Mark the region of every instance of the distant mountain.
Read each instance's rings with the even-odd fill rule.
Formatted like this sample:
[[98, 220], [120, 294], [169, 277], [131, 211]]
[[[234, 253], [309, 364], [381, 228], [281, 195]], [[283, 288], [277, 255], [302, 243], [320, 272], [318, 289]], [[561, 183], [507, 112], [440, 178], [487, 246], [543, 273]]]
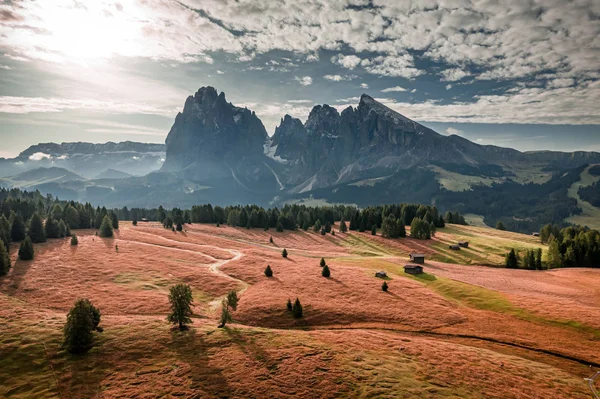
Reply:
[[113, 168], [132, 175], [144, 175], [161, 168], [165, 158], [165, 145], [130, 142], [96, 144], [81, 142], [74, 143], [43, 143], [32, 146], [20, 153], [17, 157], [10, 159], [0, 159], [0, 177], [14, 175], [25, 171], [42, 167], [61, 167], [73, 171], [87, 178], [93, 178], [106, 169]]
[[[14, 168], [23, 164], [55, 166], [65, 164], [82, 176], [59, 177], [57, 171], [53, 182], [48, 175], [39, 179], [47, 192], [61, 191], [63, 195], [108, 206], [142, 206], [189, 207], [198, 203], [279, 205], [285, 202], [351, 203], [360, 206], [397, 202], [419, 202], [437, 205], [442, 210], [453, 210], [480, 215], [492, 226], [498, 219], [514, 230], [533, 231], [546, 222], [560, 223], [574, 215], [583, 215], [576, 188], [586, 181], [586, 165], [600, 163], [600, 153], [590, 152], [561, 153], [548, 151], [522, 152], [507, 148], [480, 145], [458, 136], [442, 135], [392, 110], [363, 93], [357, 107], [348, 107], [340, 112], [329, 105], [315, 105], [305, 123], [289, 115], [284, 116], [272, 137], [268, 136], [262, 123], [253, 111], [235, 106], [212, 87], [203, 87], [187, 99], [168, 134], [165, 146], [139, 143], [109, 143], [96, 145], [85, 143], [42, 144], [31, 147], [14, 159], [0, 162], [0, 171], [8, 161]], [[31, 176], [5, 179], [9, 182], [32, 181], [43, 173], [37, 169]], [[593, 215], [593, 207], [585, 205], [585, 214]]]
[[99, 174], [94, 178], [99, 179], [121, 179], [130, 177], [134, 176], [131, 174], [117, 170], [110, 168], [105, 170]]

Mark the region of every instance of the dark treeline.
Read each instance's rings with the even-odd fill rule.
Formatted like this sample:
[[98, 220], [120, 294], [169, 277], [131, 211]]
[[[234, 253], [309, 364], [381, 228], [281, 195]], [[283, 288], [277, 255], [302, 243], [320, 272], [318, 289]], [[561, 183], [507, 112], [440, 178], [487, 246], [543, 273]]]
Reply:
[[105, 208], [94, 207], [89, 203], [84, 204], [73, 201], [62, 201], [50, 195], [43, 196], [39, 191], [28, 192], [15, 189], [0, 189], [0, 239], [6, 247], [12, 242], [21, 242], [28, 236], [33, 243], [45, 242], [47, 238], [56, 238], [71, 236], [71, 229], [99, 228], [106, 216], [113, 227], [118, 229], [118, 217], [116, 213]]
[[254, 205], [221, 207], [209, 205], [195, 205], [189, 210], [184, 210], [177, 208], [167, 211], [162, 207], [150, 209], [136, 208], [129, 209], [126, 207], [113, 210], [120, 220], [133, 220], [138, 221], [144, 218], [150, 221], [159, 221], [168, 227], [182, 223], [210, 223], [251, 228], [274, 228], [281, 230], [308, 229], [315, 226], [327, 228], [328, 233], [331, 229], [331, 225], [338, 221], [349, 225], [349, 230], [364, 231], [371, 231], [374, 226], [378, 229], [382, 227], [385, 218], [392, 217], [405, 225], [411, 225], [416, 218], [425, 225], [437, 228], [442, 227], [447, 223], [466, 224], [463, 216], [457, 213], [447, 212], [443, 217], [435, 206], [412, 204], [404, 204], [375, 206], [359, 209], [354, 206], [337, 205], [312, 207], [298, 204], [286, 205], [280, 209], [276, 208], [267, 209]]
[[578, 191], [579, 196], [584, 200], [590, 203], [596, 207], [600, 207], [600, 184], [597, 182], [589, 186], [580, 187]]
[[542, 243], [549, 243], [547, 262], [549, 267], [600, 267], [600, 232], [582, 227], [568, 227], [561, 229], [556, 225], [552, 225], [548, 224], [540, 230], [540, 236]]

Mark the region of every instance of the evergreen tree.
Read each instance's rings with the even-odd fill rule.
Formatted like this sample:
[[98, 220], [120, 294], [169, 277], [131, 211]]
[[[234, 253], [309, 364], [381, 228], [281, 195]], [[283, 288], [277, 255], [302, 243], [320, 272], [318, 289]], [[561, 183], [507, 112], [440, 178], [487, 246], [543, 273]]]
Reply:
[[502, 221], [498, 221], [496, 224], [496, 229], [498, 230], [502, 230], [502, 231], [506, 230], [506, 228]]
[[116, 213], [115, 212], [111, 212], [110, 214], [112, 226], [114, 230], [115, 229], [118, 230], [119, 228], [119, 221]]
[[296, 318], [301, 318], [303, 315], [303, 311], [302, 307], [298, 298], [297, 297], [292, 308], [293, 317]]
[[67, 320], [63, 332], [64, 338], [63, 345], [70, 353], [81, 353], [85, 352], [91, 348], [93, 341], [93, 330], [102, 330], [99, 326], [101, 316], [99, 309], [93, 306], [88, 299], [78, 299], [67, 315]]
[[103, 220], [101, 225], [99, 229], [99, 236], [101, 237], [108, 238], [113, 237], [113, 228], [111, 218], [107, 215], [106, 215]]
[[10, 269], [11, 267], [11, 262], [9, 254], [7, 249], [2, 241], [0, 241], [0, 276], [6, 275]]
[[269, 241], [272, 245], [274, 243], [273, 238], [271, 235]]
[[26, 235], [26, 227], [22, 217], [21, 217], [20, 213], [14, 215], [11, 227], [11, 241], [16, 242], [24, 240]]
[[49, 214], [46, 221], [45, 226], [45, 234], [47, 238], [59, 238], [60, 236], [60, 228], [58, 222], [53, 218], [52, 214]]
[[290, 299], [288, 299], [286, 307], [287, 307], [287, 310], [291, 312], [293, 309], [293, 307], [292, 303]]
[[176, 231], [180, 231], [179, 232], [183, 231], [183, 227], [181, 222], [178, 222], [176, 226]]
[[46, 241], [46, 237], [45, 233], [42, 219], [36, 211], [32, 216], [29, 223], [29, 227], [28, 234], [31, 239], [33, 243], [41, 243]]
[[276, 231], [279, 232], [283, 232], [284, 230], [282, 223], [279, 221], [277, 222]]
[[537, 270], [541, 270], [542, 268], [542, 249], [540, 248], [538, 248], [536, 256], [535, 265], [535, 266]]
[[516, 253], [514, 249], [510, 249], [512, 250], [507, 254], [506, 258], [505, 265], [508, 268], [514, 268], [514, 269], [518, 268], [518, 259]]
[[532, 250], [530, 251], [528, 251], [528, 268], [531, 269], [536, 269], [536, 264], [534, 251]]
[[70, 229], [76, 229], [80, 228], [80, 217], [79, 213], [73, 206], [69, 205], [65, 208], [64, 213], [64, 217], [63, 219]]
[[320, 220], [317, 219], [317, 220], [314, 225], [313, 227], [313, 231], [315, 232], [319, 232], [321, 229], [321, 224]]
[[388, 290], [388, 286], [387, 282], [384, 281], [382, 285], [382, 290], [383, 292], [387, 292]]
[[63, 220], [60, 220], [58, 224], [59, 236], [60, 237], [65, 237], [67, 233], [67, 227]]
[[282, 256], [283, 258], [287, 258], [288, 257], [288, 253], [286, 249], [284, 248], [282, 252]]
[[34, 258], [34, 250], [33, 245], [29, 236], [26, 236], [24, 240], [21, 242], [20, 247], [18, 253], [19, 259], [24, 260], [30, 260]]
[[340, 222], [340, 224], [339, 231], [343, 233], [347, 232], [348, 229], [345, 221], [343, 217]]
[[77, 246], [78, 244], [78, 238], [74, 233], [71, 237], [71, 242], [70, 242], [72, 246]]
[[237, 307], [239, 300], [237, 293], [238, 292], [234, 290], [230, 290], [227, 296], [227, 303], [229, 307], [235, 311], [237, 310]]
[[132, 222], [133, 227], [134, 226], [137, 226], [137, 220], [134, 219]]
[[169, 295], [169, 300], [171, 308], [171, 312], [168, 316], [167, 319], [170, 323], [177, 324], [179, 329], [182, 330], [186, 327], [184, 326], [192, 322], [190, 317], [192, 314], [191, 305], [193, 301], [192, 291], [189, 285], [181, 283], [171, 287]]
[[264, 273], [266, 277], [271, 277], [273, 276], [273, 272], [271, 268], [270, 269], [270, 265], [267, 265], [266, 269], [265, 269]]
[[220, 323], [218, 327], [219, 328], [224, 328], [227, 323], [232, 321], [232, 318], [226, 298], [222, 302], [222, 309], [220, 319]]
[[548, 268], [556, 268], [562, 266], [562, 257], [558, 240], [559, 239], [553, 238], [550, 241], [547, 259], [548, 261]]
[[173, 223], [174, 223], [172, 219], [168, 216], [162, 222], [164, 227], [168, 229], [172, 229], [173, 227]]
[[322, 276], [328, 278], [330, 277], [330, 271], [328, 266], [326, 265], [325, 265], [322, 270]]
[[377, 233], [377, 228], [376, 224], [373, 224], [371, 229], [371, 233], [374, 237]]
[[9, 245], [9, 244], [11, 240], [11, 228], [10, 224], [8, 220], [4, 215], [0, 213], [0, 242], [1, 240], [8, 249]]
[[321, 258], [320, 265], [322, 267], [326, 266], [326, 262], [325, 262], [324, 258]]

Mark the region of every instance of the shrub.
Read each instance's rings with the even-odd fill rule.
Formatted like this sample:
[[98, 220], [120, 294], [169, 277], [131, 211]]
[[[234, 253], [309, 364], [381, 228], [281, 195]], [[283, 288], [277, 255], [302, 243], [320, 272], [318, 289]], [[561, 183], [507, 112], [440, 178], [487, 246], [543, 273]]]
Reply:
[[191, 323], [191, 317], [192, 313], [191, 309], [191, 305], [193, 301], [192, 292], [190, 286], [186, 284], [181, 283], [171, 287], [169, 295], [169, 300], [171, 308], [171, 312], [166, 319], [173, 324], [178, 324], [178, 329], [183, 330], [186, 324]]
[[220, 323], [218, 328], [223, 328], [227, 323], [232, 321], [232, 315], [231, 317], [230, 307], [233, 311], [237, 310], [237, 306], [239, 299], [235, 290], [231, 290], [228, 294], [226, 299], [222, 300], [222, 310], [220, 319]]
[[496, 229], [498, 230], [502, 230], [502, 231], [506, 230], [506, 228], [502, 221], [498, 221], [496, 225]]
[[3, 241], [1, 239], [0, 242], [0, 276], [5, 275], [6, 275], [11, 267], [10, 257], [6, 248]]
[[176, 225], [176, 231], [177, 231], [181, 232], [183, 229], [182, 223], [180, 222], [179, 221]]
[[266, 277], [271, 277], [273, 276], [273, 272], [271, 268], [270, 269], [270, 265], [267, 265], [266, 269], [265, 269], [264, 273]]
[[322, 259], [321, 257], [320, 266], [322, 267], [326, 266], [326, 262], [323, 257]]
[[382, 285], [382, 290], [383, 292], [387, 292], [388, 290], [388, 286], [387, 282], [384, 281]]
[[328, 278], [330, 277], [330, 271], [328, 266], [326, 265], [325, 265], [322, 270], [322, 276]]
[[33, 245], [29, 236], [26, 236], [24, 240], [21, 242], [20, 247], [18, 253], [19, 259], [24, 260], [30, 260], [34, 258], [34, 250]]
[[20, 214], [15, 214], [12, 221], [11, 230], [11, 238], [13, 242], [16, 242], [24, 240], [26, 236], [26, 227]]
[[134, 226], [137, 226], [137, 222], [138, 224], [137, 220], [134, 219], [132, 222], [133, 227]]
[[271, 235], [269, 241], [272, 245], [274, 243], [273, 238]]
[[71, 245], [73, 246], [77, 246], [78, 244], [78, 238], [74, 233], [71, 237]]
[[70, 353], [81, 353], [90, 349], [93, 342], [93, 330], [101, 331], [101, 328], [98, 326], [100, 322], [100, 311], [95, 307], [91, 303], [88, 299], [78, 299], [67, 315], [67, 321], [63, 330], [64, 338], [63, 344]]
[[286, 249], [284, 248], [282, 252], [282, 256], [283, 258], [287, 258], [288, 257], [288, 253]]
[[303, 315], [303, 311], [302, 307], [298, 298], [296, 298], [292, 308], [292, 313], [294, 318], [301, 318]]
[[292, 303], [290, 299], [288, 299], [286, 307], [287, 307], [287, 310], [291, 312], [293, 309], [293, 307]]
[[99, 236], [102, 237], [108, 238], [113, 237], [113, 228], [111, 219], [108, 215], [103, 218], [103, 219], [99, 229]]

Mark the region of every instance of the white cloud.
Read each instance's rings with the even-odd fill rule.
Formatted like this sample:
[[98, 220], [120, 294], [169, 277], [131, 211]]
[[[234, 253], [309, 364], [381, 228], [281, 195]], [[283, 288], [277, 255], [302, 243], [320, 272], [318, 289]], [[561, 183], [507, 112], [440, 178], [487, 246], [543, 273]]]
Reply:
[[460, 136], [464, 135], [464, 131], [454, 128], [450, 127], [446, 129], [446, 133], [449, 135], [456, 135]]
[[339, 65], [345, 68], [352, 70], [356, 67], [361, 63], [361, 58], [355, 55], [345, 55], [341, 54], [331, 57], [331, 62], [337, 65]]
[[453, 87], [452, 84], [447, 84], [445, 87], [446, 90], [449, 90]]
[[370, 86], [366, 83], [362, 83], [361, 82], [360, 87], [364, 89], [368, 89], [369, 87]]
[[220, 70], [217, 70], [217, 74], [224, 74], [226, 73]]
[[356, 75], [326, 75], [325, 74], [324, 79], [337, 82], [344, 81], [350, 81], [359, 77]]
[[302, 99], [304, 100], [288, 100], [287, 103], [294, 104], [310, 104], [314, 102], [311, 100], [306, 100]]
[[393, 86], [395, 87], [390, 87], [382, 90], [380, 91], [384, 93], [393, 92], [402, 92], [406, 91], [406, 89], [400, 86]]
[[312, 77], [308, 76], [300, 77], [297, 76], [293, 78], [302, 85], [304, 86], [308, 86], [312, 84], [313, 80], [312, 81]]
[[442, 81], [447, 81], [451, 82], [458, 81], [464, 78], [465, 77], [470, 76], [470, 73], [460, 68], [455, 68], [451, 69], [447, 69], [441, 72], [442, 77], [443, 75]]
[[40, 161], [44, 159], [51, 159], [52, 157], [51, 155], [41, 152], [37, 152], [29, 156], [29, 160], [36, 161]]

